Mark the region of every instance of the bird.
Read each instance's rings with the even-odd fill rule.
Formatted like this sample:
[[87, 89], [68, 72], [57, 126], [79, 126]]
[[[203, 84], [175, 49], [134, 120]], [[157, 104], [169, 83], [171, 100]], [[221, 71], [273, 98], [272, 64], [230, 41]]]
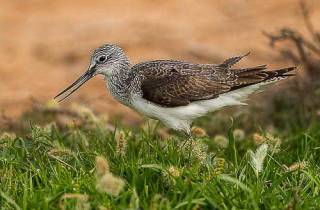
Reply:
[[69, 96], [83, 85], [87, 81], [97, 75], [103, 75], [107, 88], [113, 97], [122, 104], [131, 108], [143, 115], [153, 119], [159, 120], [167, 127], [184, 133], [191, 138], [191, 127], [192, 123], [195, 119], [228, 106], [241, 105], [245, 105], [249, 95], [261, 89], [265, 86], [284, 79], [294, 75], [291, 71], [296, 70], [295, 66], [288, 67], [271, 70], [267, 70], [267, 65], [261, 65], [244, 68], [235, 68], [234, 65], [249, 54], [231, 57], [218, 64], [201, 64], [177, 60], [153, 60], [131, 65], [123, 49], [119, 46], [115, 44], [104, 44], [96, 49], [92, 53], [88, 70], [73, 83], [54, 97], [60, 102]]

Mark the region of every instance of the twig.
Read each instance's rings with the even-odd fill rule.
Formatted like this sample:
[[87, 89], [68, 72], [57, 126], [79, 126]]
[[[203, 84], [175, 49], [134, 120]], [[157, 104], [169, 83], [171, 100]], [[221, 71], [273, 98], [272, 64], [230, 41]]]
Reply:
[[67, 163], [57, 157], [53, 155], [49, 154], [49, 158], [50, 157], [65, 165], [71, 168], [75, 171], [77, 170], [74, 168], [74, 167]]
[[320, 43], [320, 34], [316, 32], [311, 21], [309, 9], [307, 7], [305, 0], [300, 0], [300, 6], [301, 10], [306, 26], [312, 37], [315, 42]]

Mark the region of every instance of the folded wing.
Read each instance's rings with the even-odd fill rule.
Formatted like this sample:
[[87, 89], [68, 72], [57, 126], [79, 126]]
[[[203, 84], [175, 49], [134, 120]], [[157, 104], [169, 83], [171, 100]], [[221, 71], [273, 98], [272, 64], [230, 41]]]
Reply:
[[132, 75], [139, 77], [141, 84], [142, 97], [151, 102], [167, 107], [185, 106], [194, 101], [204, 100], [216, 98], [221, 94], [240, 88], [265, 81], [290, 76], [285, 74], [286, 73], [294, 69], [296, 67], [292, 67], [271, 71], [266, 71], [266, 67], [265, 65], [248, 68], [240, 68], [242, 69], [231, 68], [235, 63], [241, 60], [245, 56], [239, 56], [228, 59], [219, 65], [207, 64], [194, 64], [182, 61], [160, 60], [152, 61], [138, 64], [132, 67]]

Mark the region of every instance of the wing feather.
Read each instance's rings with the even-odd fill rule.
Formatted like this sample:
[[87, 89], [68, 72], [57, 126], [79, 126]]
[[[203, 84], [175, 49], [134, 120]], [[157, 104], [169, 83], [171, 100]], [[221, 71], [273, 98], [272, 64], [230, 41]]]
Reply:
[[168, 107], [185, 106], [194, 101], [204, 100], [216, 98], [221, 94], [240, 88], [276, 78], [281, 78], [291, 76], [284, 74], [296, 68], [294, 67], [290, 67], [267, 72], [265, 65], [247, 68], [238, 68], [231, 69], [231, 66], [238, 62], [244, 57], [248, 55], [247, 53], [246, 55], [230, 58], [226, 60], [220, 65], [208, 64], [194, 64], [187, 62], [171, 60], [158, 60], [141, 63], [132, 67], [131, 72], [132, 78], [139, 78], [142, 97], [151, 102]]
[[[171, 107], [187, 105], [193, 101], [209, 99], [217, 97], [220, 94], [228, 91], [232, 88], [228, 84], [220, 82], [231, 76], [222, 69], [222, 68], [215, 65], [207, 64], [195, 64], [179, 61], [174, 61], [158, 60], [156, 61], [152, 61], [145, 63], [138, 64], [132, 68], [133, 72], [141, 77], [141, 84], [142, 96], [149, 101], [156, 103], [163, 106]], [[218, 71], [224, 71], [222, 74]]]

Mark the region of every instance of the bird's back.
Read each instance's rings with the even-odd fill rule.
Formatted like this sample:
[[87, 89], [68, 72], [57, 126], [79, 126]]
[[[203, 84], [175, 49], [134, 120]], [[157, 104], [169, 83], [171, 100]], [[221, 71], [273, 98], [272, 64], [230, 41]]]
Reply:
[[173, 60], [151, 60], [153, 61], [148, 61], [140, 63], [137, 64], [132, 67], [132, 71], [144, 77], [152, 79], [153, 78], [158, 78], [167, 77], [172, 75], [176, 73], [178, 73], [181, 75], [209, 75], [213, 73], [216, 69], [217, 65], [211, 64], [198, 64], [185, 61]]

